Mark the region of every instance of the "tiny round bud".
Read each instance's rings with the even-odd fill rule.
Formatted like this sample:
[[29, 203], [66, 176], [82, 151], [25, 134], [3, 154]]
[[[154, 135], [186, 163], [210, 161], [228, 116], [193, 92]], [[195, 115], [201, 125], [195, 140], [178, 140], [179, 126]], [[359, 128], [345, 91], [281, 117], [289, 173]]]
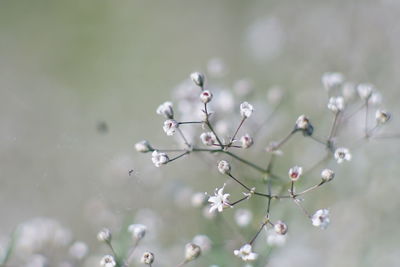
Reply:
[[141, 141], [135, 144], [135, 148], [137, 152], [145, 153], [151, 151], [152, 149], [152, 148], [149, 142], [145, 140], [144, 140], [142, 141]]
[[193, 243], [187, 243], [185, 247], [185, 260], [187, 261], [191, 261], [197, 258], [201, 255], [201, 248], [197, 245]]
[[169, 136], [175, 135], [174, 134], [179, 125], [177, 121], [170, 119], [169, 119], [165, 121], [163, 127], [164, 132]]
[[333, 172], [331, 169], [323, 169], [321, 173], [321, 177], [324, 182], [328, 182], [332, 180], [335, 176], [334, 170]]
[[287, 233], [288, 227], [283, 221], [278, 221], [274, 224], [274, 228], [275, 232], [281, 235], [285, 235]]
[[103, 257], [100, 262], [100, 266], [103, 267], [114, 267], [116, 266], [116, 262], [113, 256], [111, 255], [107, 255]]
[[349, 149], [341, 147], [342, 148], [338, 148], [335, 150], [334, 157], [337, 161], [338, 164], [342, 163], [344, 160], [349, 161], [351, 160], [352, 156], [349, 150]]
[[165, 116], [168, 119], [173, 119], [174, 115], [173, 106], [171, 102], [167, 101], [168, 102], [165, 102], [158, 107], [156, 111], [157, 113], [157, 114]]
[[142, 255], [141, 260], [141, 262], [145, 264], [150, 265], [154, 262], [154, 254], [150, 252], [146, 252]]
[[169, 162], [169, 158], [167, 154], [162, 152], [154, 151], [153, 150], [152, 157], [152, 161], [156, 167], [159, 167], [168, 163]]
[[204, 74], [203, 74], [199, 72], [195, 72], [191, 73], [190, 77], [193, 82], [198, 86], [203, 88], [204, 84], [204, 80], [205, 80]]
[[312, 215], [311, 220], [313, 225], [322, 229], [326, 229], [328, 226], [330, 222], [329, 214], [329, 210], [325, 209], [322, 209], [318, 210]]
[[211, 92], [207, 90], [203, 91], [202, 91], [200, 95], [200, 98], [201, 102], [205, 104], [210, 102], [212, 100], [213, 96]]
[[390, 120], [391, 116], [392, 115], [388, 112], [384, 110], [377, 110], [375, 115], [377, 123], [382, 124], [383, 124]]
[[215, 144], [217, 140], [216, 137], [213, 132], [205, 132], [200, 135], [200, 138], [203, 144], [209, 146], [211, 146]]
[[253, 106], [247, 102], [243, 102], [242, 104], [241, 102], [240, 109], [240, 113], [243, 118], [247, 118], [251, 116], [254, 110]]
[[331, 97], [327, 106], [332, 112], [337, 113], [344, 110], [345, 105], [344, 104], [344, 98], [340, 96], [336, 97]]
[[128, 230], [132, 235], [133, 238], [137, 240], [140, 240], [145, 236], [147, 228], [145, 225], [139, 224], [132, 224], [128, 226]]
[[300, 177], [302, 174], [302, 167], [296, 166], [295, 166], [289, 169], [289, 178], [293, 181], [297, 181]]
[[229, 174], [231, 170], [231, 166], [230, 166], [229, 162], [225, 161], [226, 160], [221, 160], [218, 164], [218, 169], [221, 174]]
[[111, 242], [112, 236], [111, 231], [107, 228], [102, 229], [99, 233], [98, 231], [97, 238], [100, 242], [104, 242], [108, 243]]
[[245, 148], [246, 149], [252, 146], [253, 144], [254, 143], [252, 138], [247, 134], [243, 136], [242, 136], [240, 140], [242, 144], [242, 148]]

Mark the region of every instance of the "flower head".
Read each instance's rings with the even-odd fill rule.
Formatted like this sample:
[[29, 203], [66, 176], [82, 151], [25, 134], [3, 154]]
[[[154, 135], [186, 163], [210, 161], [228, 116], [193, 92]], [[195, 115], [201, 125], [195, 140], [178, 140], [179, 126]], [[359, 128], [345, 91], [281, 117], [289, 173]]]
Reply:
[[151, 252], [144, 252], [144, 253], [141, 258], [141, 262], [144, 264], [151, 265], [154, 261], [154, 254]]
[[147, 227], [145, 225], [141, 224], [132, 224], [128, 226], [128, 230], [132, 235], [132, 237], [136, 240], [140, 240], [145, 236], [147, 229]]
[[242, 144], [242, 148], [248, 148], [252, 146], [254, 142], [253, 141], [252, 137], [249, 135], [247, 134], [243, 136], [240, 139], [240, 140]]
[[330, 222], [329, 214], [329, 210], [325, 209], [319, 209], [321, 210], [317, 210], [311, 218], [313, 226], [319, 227], [323, 229], [326, 229]]
[[152, 157], [152, 161], [156, 167], [160, 167], [160, 166], [168, 163], [169, 162], [169, 158], [167, 154], [162, 152], [154, 151], [153, 150]]
[[334, 156], [338, 164], [342, 163], [345, 160], [350, 161], [352, 157], [352, 156], [349, 150], [346, 148], [340, 147], [342, 148], [337, 148], [335, 151]]
[[327, 106], [332, 112], [337, 113], [343, 110], [344, 108], [344, 98], [340, 96], [336, 97], [331, 97]]
[[340, 73], [331, 72], [323, 74], [323, 75], [321, 79], [322, 83], [324, 86], [326, 90], [328, 90], [338, 87], [342, 84], [344, 80], [344, 76]]
[[105, 228], [101, 230], [97, 235], [97, 239], [101, 242], [107, 242], [107, 243], [111, 241], [112, 237], [111, 231], [107, 228]]
[[295, 130], [302, 130], [304, 135], [312, 135], [313, 131], [313, 127], [310, 122], [308, 118], [304, 115], [300, 115], [302, 116], [299, 116], [297, 120], [296, 119]]
[[335, 176], [334, 170], [333, 172], [331, 169], [323, 169], [321, 173], [321, 177], [324, 182], [328, 182], [332, 180]]
[[164, 122], [163, 130], [168, 136], [172, 136], [175, 132], [179, 125], [177, 121], [170, 119], [169, 119]]
[[247, 118], [251, 116], [254, 110], [253, 106], [247, 102], [243, 102], [242, 104], [241, 102], [240, 109], [240, 113], [242, 117]]
[[249, 225], [253, 218], [253, 215], [251, 211], [247, 209], [240, 209], [236, 210], [234, 217], [236, 224], [240, 227], [244, 227], [248, 225]]
[[302, 174], [302, 167], [296, 166], [295, 166], [289, 169], [289, 178], [293, 181], [297, 181], [300, 177]]
[[281, 235], [285, 235], [287, 233], [288, 227], [283, 221], [278, 221], [274, 224], [274, 228], [275, 232]]
[[190, 77], [191, 79], [197, 86], [202, 87], [204, 86], [204, 81], [205, 79], [204, 74], [203, 74], [199, 72], [194, 72], [190, 74]]
[[217, 140], [216, 141], [216, 137], [213, 132], [205, 132], [201, 134], [200, 137], [201, 140], [204, 145], [211, 146], [215, 144]]
[[156, 111], [157, 114], [165, 116], [168, 119], [173, 119], [174, 115], [173, 106], [171, 102], [167, 101], [168, 102], [165, 102], [158, 107]]
[[256, 260], [258, 256], [257, 253], [252, 252], [252, 247], [250, 244], [246, 244], [243, 246], [238, 250], [234, 250], [234, 255], [241, 258], [244, 261], [251, 261]]
[[100, 266], [103, 267], [114, 267], [116, 266], [116, 262], [113, 256], [111, 255], [107, 255], [103, 257], [100, 262]]
[[213, 96], [213, 95], [210, 91], [206, 90], [205, 90], [201, 92], [200, 97], [201, 102], [205, 104], [210, 102], [212, 100]]
[[218, 210], [218, 212], [222, 212], [224, 208], [230, 207], [229, 200], [229, 198], [230, 194], [224, 194], [223, 189], [224, 191], [225, 183], [223, 187], [219, 189], [217, 188], [215, 191], [214, 196], [209, 197], [208, 202], [212, 203], [211, 204], [211, 206], [209, 210], [210, 213], [215, 212], [213, 211]]
[[377, 123], [382, 124], [383, 124], [390, 120], [391, 116], [392, 115], [388, 112], [384, 110], [379, 110], [381, 109], [377, 110], [375, 115]]
[[201, 255], [201, 248], [197, 245], [193, 243], [187, 243], [185, 247], [185, 260], [187, 261], [191, 261], [197, 258]]
[[141, 141], [135, 144], [135, 147], [136, 151], [143, 153], [144, 153], [148, 152], [152, 150], [152, 148], [149, 142], [145, 140]]
[[374, 90], [374, 86], [371, 84], [359, 84], [357, 87], [357, 91], [361, 99], [366, 100], [370, 98]]
[[231, 170], [231, 166], [230, 166], [229, 162], [225, 161], [226, 160], [221, 160], [218, 164], [218, 169], [220, 173], [225, 174], [229, 174]]

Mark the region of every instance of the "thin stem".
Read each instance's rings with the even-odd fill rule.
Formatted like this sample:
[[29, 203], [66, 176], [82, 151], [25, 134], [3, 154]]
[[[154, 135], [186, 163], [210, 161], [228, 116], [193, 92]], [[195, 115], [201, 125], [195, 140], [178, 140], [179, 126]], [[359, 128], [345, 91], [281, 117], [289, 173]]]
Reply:
[[244, 159], [228, 151], [220, 151], [234, 158], [259, 171], [259, 172], [266, 173], [268, 171], [259, 166]]
[[134, 258], [134, 252], [138, 245], [140, 240], [136, 240], [134, 244], [130, 250], [129, 250], [127, 259], [125, 263], [124, 262], [124, 267], [128, 267], [130, 265]]
[[168, 162], [171, 162], [180, 158], [190, 153], [190, 151], [187, 151], [171, 159], [170, 158]]
[[244, 197], [232, 203], [229, 203], [230, 206], [233, 206], [249, 198], [249, 196], [244, 196]]
[[346, 122], [357, 113], [364, 108], [365, 103], [362, 104], [362, 105], [357, 108], [354, 112], [350, 113], [351, 114], [343, 118], [343, 122]]
[[294, 195], [296, 197], [304, 194], [313, 190], [314, 190], [319, 187], [326, 183], [325, 181], [321, 181], [320, 183], [310, 187], [301, 192]]
[[118, 260], [118, 257], [111, 243], [112, 242], [106, 242], [106, 243], [110, 249], [112, 253], [116, 260], [117, 258]]
[[327, 145], [327, 142], [326, 141], [322, 141], [320, 138], [313, 136], [315, 135], [311, 135], [309, 136], [312, 140], [316, 141], [316, 142], [321, 144], [325, 146]]
[[247, 117], [243, 117], [240, 123], [231, 139], [228, 145], [229, 148], [235, 140], [235, 138], [238, 132], [243, 124]]
[[293, 135], [297, 130], [292, 130], [290, 133], [277, 144], [276, 143], [273, 147], [273, 150], [277, 150], [287, 142]]
[[311, 216], [309, 212], [301, 205], [299, 200], [295, 198], [293, 198], [295, 204], [300, 207], [300, 208], [303, 212], [308, 218], [311, 218]]
[[400, 138], [400, 133], [396, 134], [388, 134], [384, 135], [384, 134], [376, 136], [373, 136], [374, 139], [389, 139], [396, 138]]
[[295, 195], [294, 192], [294, 181], [291, 181], [291, 185], [290, 190], [291, 195], [294, 196]]
[[228, 173], [229, 178], [230, 177], [243, 187], [247, 190], [250, 191], [252, 190], [247, 186], [241, 182], [230, 173]]
[[185, 259], [184, 261], [177, 265], [177, 267], [181, 267], [185, 265], [185, 264], [189, 262], [189, 261]]
[[369, 98], [367, 98], [365, 104], [365, 108], [366, 112], [365, 113], [365, 136], [368, 137], [368, 121], [369, 107], [369, 103], [368, 105]]
[[200, 124], [205, 122], [201, 121], [187, 121], [185, 122], [178, 122], [179, 125], [188, 124]]
[[259, 235], [262, 230], [266, 224], [265, 221], [261, 226], [260, 228], [255, 235], [251, 240], [249, 243], [251, 245], [253, 244], [256, 239]]
[[338, 119], [339, 117], [340, 111], [338, 111], [337, 113], [336, 111], [334, 118], [331, 128], [328, 138], [328, 142], [329, 140], [330, 142], [335, 135], [337, 124]]
[[186, 146], [189, 147], [191, 146], [187, 140], [181, 129], [179, 127], [177, 128], [178, 132], [182, 138]]

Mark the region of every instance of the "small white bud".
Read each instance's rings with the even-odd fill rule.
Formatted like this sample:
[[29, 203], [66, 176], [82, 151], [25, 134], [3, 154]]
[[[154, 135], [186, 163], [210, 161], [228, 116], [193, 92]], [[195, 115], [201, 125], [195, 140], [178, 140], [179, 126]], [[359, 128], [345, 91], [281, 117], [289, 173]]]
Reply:
[[336, 73], [333, 72], [329, 73], [324, 73], [321, 79], [322, 83], [326, 90], [331, 90], [331, 89], [339, 87], [343, 82], [344, 80], [344, 76], [340, 73]]
[[157, 113], [158, 114], [164, 116], [168, 119], [173, 119], [174, 115], [173, 106], [171, 102], [167, 101], [168, 102], [165, 102], [158, 107], [156, 111]]
[[194, 260], [200, 256], [201, 254], [201, 248], [197, 245], [193, 243], [187, 243], [185, 247], [185, 259], [186, 261], [190, 261]]
[[231, 166], [230, 166], [229, 162], [225, 161], [226, 160], [221, 160], [218, 164], [218, 171], [222, 174], [229, 174], [231, 170]]
[[252, 114], [254, 110], [253, 106], [247, 102], [244, 102], [240, 104], [240, 112], [241, 116], [245, 118], [249, 118]]
[[116, 262], [113, 256], [111, 255], [107, 255], [103, 257], [100, 262], [100, 266], [103, 267], [114, 267], [116, 266]]
[[247, 133], [246, 135], [242, 136], [240, 140], [242, 144], [242, 148], [246, 148], [244, 149], [251, 147], [253, 144], [253, 140]]
[[319, 209], [321, 210], [317, 210], [311, 218], [313, 226], [319, 227], [323, 229], [326, 229], [330, 222], [329, 214], [329, 210], [325, 209]]
[[205, 132], [200, 135], [200, 138], [203, 144], [209, 146], [211, 146], [215, 144], [217, 140], [216, 141], [216, 137], [213, 132]]
[[152, 148], [149, 142], [145, 140], [144, 140], [142, 141], [141, 141], [135, 144], [135, 148], [137, 152], [145, 153], [151, 151], [152, 149]]
[[153, 164], [157, 167], [159, 167], [168, 163], [169, 162], [169, 158], [167, 154], [162, 152], [154, 151], [153, 150], [152, 156], [152, 160]]
[[310, 122], [308, 118], [304, 115], [300, 115], [302, 116], [299, 116], [297, 120], [296, 119], [295, 130], [302, 130], [304, 135], [312, 135], [313, 131], [313, 127]]
[[349, 161], [351, 160], [352, 156], [349, 150], [346, 148], [341, 147], [336, 149], [334, 155], [335, 158], [339, 164], [343, 162], [344, 160]]
[[151, 265], [154, 261], [154, 254], [151, 252], [145, 252], [142, 256], [141, 258], [141, 262], [144, 264]]
[[203, 88], [204, 84], [204, 80], [205, 80], [204, 74], [203, 74], [199, 72], [194, 72], [192, 73], [191, 73], [190, 77], [193, 82], [198, 86], [202, 88]]
[[392, 115], [388, 112], [384, 110], [377, 110], [375, 115], [377, 123], [382, 124], [383, 124], [390, 120], [391, 116]]
[[274, 228], [275, 232], [281, 235], [285, 235], [287, 233], [288, 227], [283, 221], [278, 221], [274, 224]]
[[335, 175], [334, 171], [333, 171], [330, 169], [323, 169], [321, 173], [321, 177], [324, 182], [328, 182], [334, 179]]
[[337, 113], [344, 110], [345, 105], [344, 104], [344, 98], [340, 96], [336, 97], [331, 97], [327, 106], [332, 112]]
[[179, 125], [177, 121], [171, 119], [164, 121], [163, 129], [165, 133], [169, 136], [175, 135], [174, 134]]
[[357, 87], [357, 91], [361, 99], [365, 100], [371, 97], [372, 93], [374, 89], [374, 86], [371, 84], [359, 84]]
[[205, 104], [210, 102], [212, 100], [213, 96], [211, 92], [207, 90], [203, 91], [202, 91], [200, 95], [200, 98], [201, 102]]
[[295, 166], [289, 169], [289, 178], [293, 181], [297, 181], [300, 177], [302, 174], [302, 167], [296, 166]]
[[238, 250], [234, 250], [234, 255], [235, 255], [240, 258], [244, 261], [253, 261], [257, 259], [258, 255], [257, 253], [252, 252], [252, 247], [250, 244], [246, 244], [243, 246]]
[[105, 242], [107, 243], [111, 242], [112, 236], [111, 231], [107, 228], [105, 228], [100, 231], [99, 231], [97, 235], [97, 239], [101, 242]]
[[128, 226], [128, 230], [132, 235], [132, 237], [136, 240], [140, 240], [145, 236], [147, 229], [148, 228], [144, 225], [140, 224], [132, 224]]

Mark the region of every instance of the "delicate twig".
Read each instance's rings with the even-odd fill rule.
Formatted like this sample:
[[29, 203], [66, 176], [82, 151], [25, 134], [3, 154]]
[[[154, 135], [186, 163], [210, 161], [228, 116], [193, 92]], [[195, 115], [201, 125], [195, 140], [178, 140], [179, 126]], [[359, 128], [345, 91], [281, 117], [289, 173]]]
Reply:
[[302, 195], [313, 190], [314, 190], [319, 187], [326, 183], [325, 181], [321, 181], [321, 182], [315, 185], [310, 187], [299, 193], [294, 194], [295, 197]]
[[185, 152], [171, 159], [170, 158], [168, 162], [171, 162], [180, 158], [190, 153], [190, 151], [185, 151]]
[[238, 132], [243, 124], [247, 117], [243, 117], [241, 121], [234, 134], [230, 140], [229, 145], [228, 143], [227, 147], [230, 147], [234, 141]]
[[269, 220], [267, 219], [261, 226], [260, 228], [255, 235], [251, 240], [249, 243], [251, 245], [252, 245], [258, 236]]

